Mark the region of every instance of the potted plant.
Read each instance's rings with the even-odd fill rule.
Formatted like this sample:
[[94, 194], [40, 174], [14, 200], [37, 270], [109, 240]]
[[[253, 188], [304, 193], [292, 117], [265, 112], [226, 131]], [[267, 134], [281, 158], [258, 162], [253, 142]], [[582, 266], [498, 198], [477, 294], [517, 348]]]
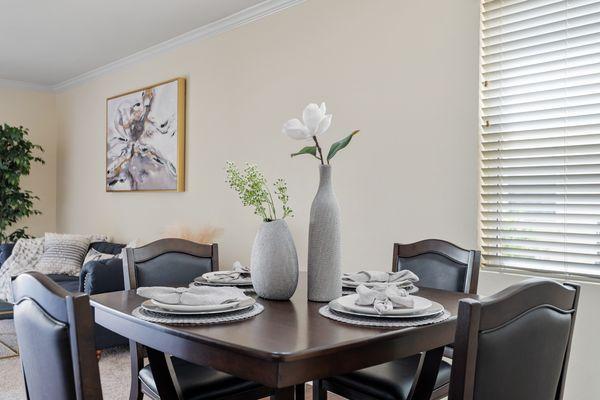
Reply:
[[[28, 129], [21, 127], [15, 127], [4, 124], [0, 126], [0, 246], [7, 246], [21, 238], [28, 238], [27, 227], [21, 227], [10, 232], [10, 228], [21, 219], [42, 213], [33, 207], [34, 201], [40, 199], [30, 191], [21, 188], [21, 177], [29, 174], [33, 163], [39, 163], [44, 164], [44, 160], [33, 153], [37, 150], [43, 152], [42, 147], [31, 142], [28, 138]], [[0, 254], [4, 249], [0, 247]]]
[[330, 301], [341, 296], [342, 292], [341, 275], [341, 224], [340, 209], [332, 186], [331, 169], [330, 163], [334, 156], [348, 145], [352, 139], [360, 131], [356, 130], [347, 136], [332, 144], [325, 158], [318, 139], [328, 130], [331, 124], [332, 115], [326, 113], [326, 103], [319, 105], [311, 103], [303, 110], [302, 121], [293, 118], [283, 125], [283, 133], [296, 140], [308, 140], [313, 141], [314, 145], [307, 146], [290, 156], [307, 155], [312, 156], [320, 161], [319, 169], [320, 181], [316, 195], [311, 206], [309, 232], [308, 261], [307, 269], [308, 273], [308, 299], [312, 301]]
[[[237, 192], [243, 205], [254, 207], [254, 213], [260, 217], [263, 222], [258, 231], [253, 244], [251, 256], [251, 276], [254, 289], [259, 296], [271, 300], [288, 300], [295, 292], [298, 282], [298, 258], [294, 242], [284, 218], [292, 216], [293, 212], [288, 203], [287, 183], [281, 178], [276, 180], [272, 185], [273, 191], [262, 173], [255, 164], [246, 164], [243, 170], [239, 170], [235, 164], [231, 162], [226, 163], [227, 182], [231, 188]], [[279, 201], [281, 213], [278, 213], [275, 198]]]

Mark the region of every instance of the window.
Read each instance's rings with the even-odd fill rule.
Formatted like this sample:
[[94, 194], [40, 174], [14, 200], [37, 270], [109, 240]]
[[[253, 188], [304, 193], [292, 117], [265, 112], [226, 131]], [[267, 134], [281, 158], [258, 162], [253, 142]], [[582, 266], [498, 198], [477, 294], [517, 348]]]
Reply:
[[481, 219], [484, 265], [506, 268], [600, 277], [600, 0], [489, 0], [482, 3], [481, 67], [482, 83], [480, 100], [482, 128]]

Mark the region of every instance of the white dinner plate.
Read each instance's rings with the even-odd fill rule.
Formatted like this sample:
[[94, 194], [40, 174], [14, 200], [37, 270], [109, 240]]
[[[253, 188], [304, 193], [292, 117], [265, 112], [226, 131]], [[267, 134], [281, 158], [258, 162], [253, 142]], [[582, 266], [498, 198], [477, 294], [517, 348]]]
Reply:
[[[433, 303], [429, 300], [425, 298], [417, 296], [410, 296], [414, 302], [414, 306], [411, 308], [395, 308], [384, 313], [387, 315], [412, 315], [417, 314], [431, 307]], [[380, 315], [373, 306], [356, 305], [356, 302], [358, 298], [358, 294], [352, 294], [354, 295], [343, 296], [337, 299], [339, 304], [343, 307], [351, 311], [367, 314]]]
[[347, 309], [338, 303], [339, 299], [335, 299], [329, 303], [330, 309], [336, 312], [352, 315], [359, 316], [377, 318], [391, 318], [395, 319], [408, 318], [419, 318], [433, 316], [439, 314], [444, 311], [444, 307], [440, 304], [436, 302], [432, 302], [432, 304], [429, 308], [418, 313], [408, 314], [371, 314], [363, 313]]
[[[231, 308], [208, 311], [178, 311], [166, 309], [157, 306], [153, 304], [152, 300], [149, 299], [143, 302], [140, 306], [144, 309], [152, 312], [156, 312], [165, 314], [182, 315], [202, 315], [209, 314], [228, 313], [243, 310], [248, 308], [254, 305], [255, 301], [251, 302], [245, 302], [242, 306], [238, 303], [237, 307], [231, 307]], [[230, 304], [236, 304], [235, 302]]]
[[[165, 310], [176, 311], [190, 311], [194, 312], [217, 311], [221, 311], [230, 309], [234, 308], [239, 307], [241, 302], [237, 301], [229, 303], [212, 305], [195, 305], [173, 304], [169, 304], [160, 302], [154, 299], [151, 299], [151, 303], [155, 306]], [[254, 304], [255, 300], [249, 297], [248, 300], [244, 301], [243, 305], [250, 303]]]

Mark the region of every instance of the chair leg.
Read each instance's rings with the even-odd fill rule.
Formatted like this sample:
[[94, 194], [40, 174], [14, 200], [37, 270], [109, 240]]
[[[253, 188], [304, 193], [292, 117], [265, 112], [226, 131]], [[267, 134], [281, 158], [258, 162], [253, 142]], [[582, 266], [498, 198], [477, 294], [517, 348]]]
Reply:
[[141, 384], [138, 377], [139, 372], [143, 367], [143, 356], [141, 348], [135, 341], [129, 340], [130, 350], [130, 366], [131, 374], [130, 389], [130, 393], [129, 400], [143, 400], [143, 394], [141, 388]]
[[297, 384], [299, 385], [295, 385], [295, 400], [305, 400], [305, 385], [303, 384]]
[[313, 383], [312, 394], [313, 400], [327, 400], [327, 391], [324, 389], [322, 380], [314, 380]]
[[426, 352], [421, 356], [420, 364], [413, 385], [409, 394], [409, 399], [431, 399], [435, 384], [436, 379], [442, 359], [444, 347], [438, 347], [440, 348], [433, 349]]
[[151, 371], [156, 385], [156, 389], [161, 399], [178, 400], [182, 400], [183, 396], [169, 355], [146, 346], [146, 350], [150, 364]]

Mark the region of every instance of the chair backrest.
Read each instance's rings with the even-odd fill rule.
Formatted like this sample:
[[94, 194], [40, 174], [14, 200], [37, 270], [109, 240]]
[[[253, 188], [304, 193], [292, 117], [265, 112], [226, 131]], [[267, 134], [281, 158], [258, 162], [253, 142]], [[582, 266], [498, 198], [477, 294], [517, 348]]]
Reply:
[[563, 284], [543, 279], [529, 279], [481, 301], [470, 299], [460, 300], [449, 399], [454, 400], [557, 400], [562, 399], [580, 288], [573, 284]]
[[14, 320], [23, 372], [28, 399], [69, 399], [83, 400], [102, 399], [98, 365], [95, 353], [93, 319], [88, 296], [80, 293], [69, 293], [43, 274], [36, 272], [30, 272], [19, 275], [12, 281], [12, 290], [15, 303], [14, 310]]
[[207, 272], [218, 270], [218, 244], [209, 245], [201, 244], [181, 239], [162, 239], [138, 248], [124, 248], [124, 267], [125, 289], [133, 289], [144, 286], [187, 286], [195, 278]]
[[418, 286], [467, 293], [476, 293], [477, 289], [480, 263], [480, 251], [463, 249], [447, 241], [436, 239], [429, 239], [409, 244], [394, 243], [392, 270], [396, 271], [405, 269], [414, 272], [419, 278]]

